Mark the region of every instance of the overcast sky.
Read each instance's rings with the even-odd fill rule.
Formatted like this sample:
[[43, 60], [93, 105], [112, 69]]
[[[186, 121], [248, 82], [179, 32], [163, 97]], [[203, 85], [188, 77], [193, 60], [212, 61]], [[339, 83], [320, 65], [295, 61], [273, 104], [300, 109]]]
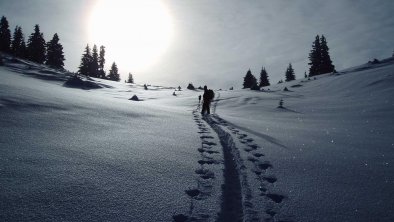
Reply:
[[[374, 58], [385, 58], [392, 55], [394, 48], [394, 0], [242, 0], [162, 0], [172, 19], [174, 30], [173, 40], [158, 61], [143, 71], [126, 70], [118, 63], [121, 74], [133, 73], [137, 83], [158, 84], [172, 86], [180, 85], [184, 87], [190, 82], [197, 86], [206, 84], [213, 88], [241, 87], [244, 76], [249, 68], [255, 76], [259, 76], [262, 65], [267, 71], [272, 84], [284, 78], [284, 73], [289, 63], [293, 64], [297, 78], [303, 78], [304, 71], [308, 71], [308, 56], [314, 36], [324, 34], [327, 39], [331, 57], [337, 70], [364, 63]], [[67, 70], [76, 71], [84, 48], [89, 41], [87, 31], [87, 20], [95, 4], [95, 0], [0, 0], [0, 15], [6, 16], [13, 32], [16, 24], [21, 26], [26, 37], [32, 33], [35, 24], [39, 24], [46, 40], [50, 40], [54, 33], [58, 33], [65, 52]], [[112, 61], [107, 61], [106, 67], [108, 71]]]

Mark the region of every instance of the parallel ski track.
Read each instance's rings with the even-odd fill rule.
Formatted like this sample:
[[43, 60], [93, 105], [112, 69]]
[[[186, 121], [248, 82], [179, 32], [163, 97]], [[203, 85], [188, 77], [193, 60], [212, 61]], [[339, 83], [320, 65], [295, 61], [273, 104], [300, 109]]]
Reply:
[[207, 123], [217, 134], [223, 149], [224, 163], [224, 183], [223, 187], [221, 211], [219, 215], [218, 221], [222, 222], [241, 221], [252, 221], [257, 220], [256, 213], [253, 209], [253, 205], [250, 201], [252, 197], [247, 177], [246, 168], [240, 155], [240, 153], [230, 133], [229, 133], [221, 127], [219, 122], [215, 118], [216, 107], [220, 97], [220, 93], [217, 93], [218, 95], [212, 107], [213, 115], [207, 115], [202, 117]]

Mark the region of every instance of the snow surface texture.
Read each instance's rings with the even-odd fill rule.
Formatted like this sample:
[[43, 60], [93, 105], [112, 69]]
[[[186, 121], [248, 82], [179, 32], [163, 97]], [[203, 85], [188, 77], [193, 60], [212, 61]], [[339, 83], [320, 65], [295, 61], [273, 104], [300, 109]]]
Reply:
[[[246, 90], [216, 91], [216, 97], [211, 108], [212, 114], [202, 116], [198, 98], [202, 91], [179, 91], [173, 96], [174, 88], [148, 86], [148, 91], [141, 85], [119, 83], [91, 78], [72, 79], [70, 74], [4, 55], [4, 66], [0, 66], [0, 201], [0, 221], [273, 221], [394, 221], [394, 59], [383, 60], [378, 64], [366, 64], [339, 72], [263, 88], [263, 92]], [[284, 108], [277, 108], [282, 98]], [[139, 101], [128, 100], [135, 95]], [[283, 91], [286, 86], [290, 91]]]

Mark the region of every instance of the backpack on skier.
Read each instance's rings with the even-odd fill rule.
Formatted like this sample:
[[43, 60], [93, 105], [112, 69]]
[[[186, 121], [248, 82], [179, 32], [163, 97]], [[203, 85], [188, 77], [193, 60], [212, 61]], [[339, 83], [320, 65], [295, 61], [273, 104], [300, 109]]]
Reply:
[[214, 94], [213, 90], [209, 89], [207, 92], [207, 96], [209, 100], [213, 100], [214, 96]]

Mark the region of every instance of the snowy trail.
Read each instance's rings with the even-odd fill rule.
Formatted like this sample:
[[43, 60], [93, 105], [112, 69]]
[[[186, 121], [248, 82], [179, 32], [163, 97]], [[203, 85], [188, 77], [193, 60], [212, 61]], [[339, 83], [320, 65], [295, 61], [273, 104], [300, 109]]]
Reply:
[[[222, 201], [218, 221], [277, 221], [276, 216], [280, 210], [280, 205], [285, 198], [285, 196], [271, 191], [271, 188], [277, 180], [276, 176], [267, 172], [273, 167], [271, 163], [263, 160], [264, 155], [261, 146], [254, 143], [254, 139], [249, 137], [246, 133], [241, 133], [242, 129], [237, 128], [236, 126], [227, 122], [219, 116], [216, 112], [220, 96], [219, 92], [212, 108], [213, 114], [202, 118], [216, 133], [219, 138], [223, 150], [224, 164], [224, 183], [222, 191]], [[252, 187], [248, 184], [256, 184], [251, 181], [258, 179], [259, 187]], [[260, 212], [261, 206], [264, 209], [262, 215]]]

